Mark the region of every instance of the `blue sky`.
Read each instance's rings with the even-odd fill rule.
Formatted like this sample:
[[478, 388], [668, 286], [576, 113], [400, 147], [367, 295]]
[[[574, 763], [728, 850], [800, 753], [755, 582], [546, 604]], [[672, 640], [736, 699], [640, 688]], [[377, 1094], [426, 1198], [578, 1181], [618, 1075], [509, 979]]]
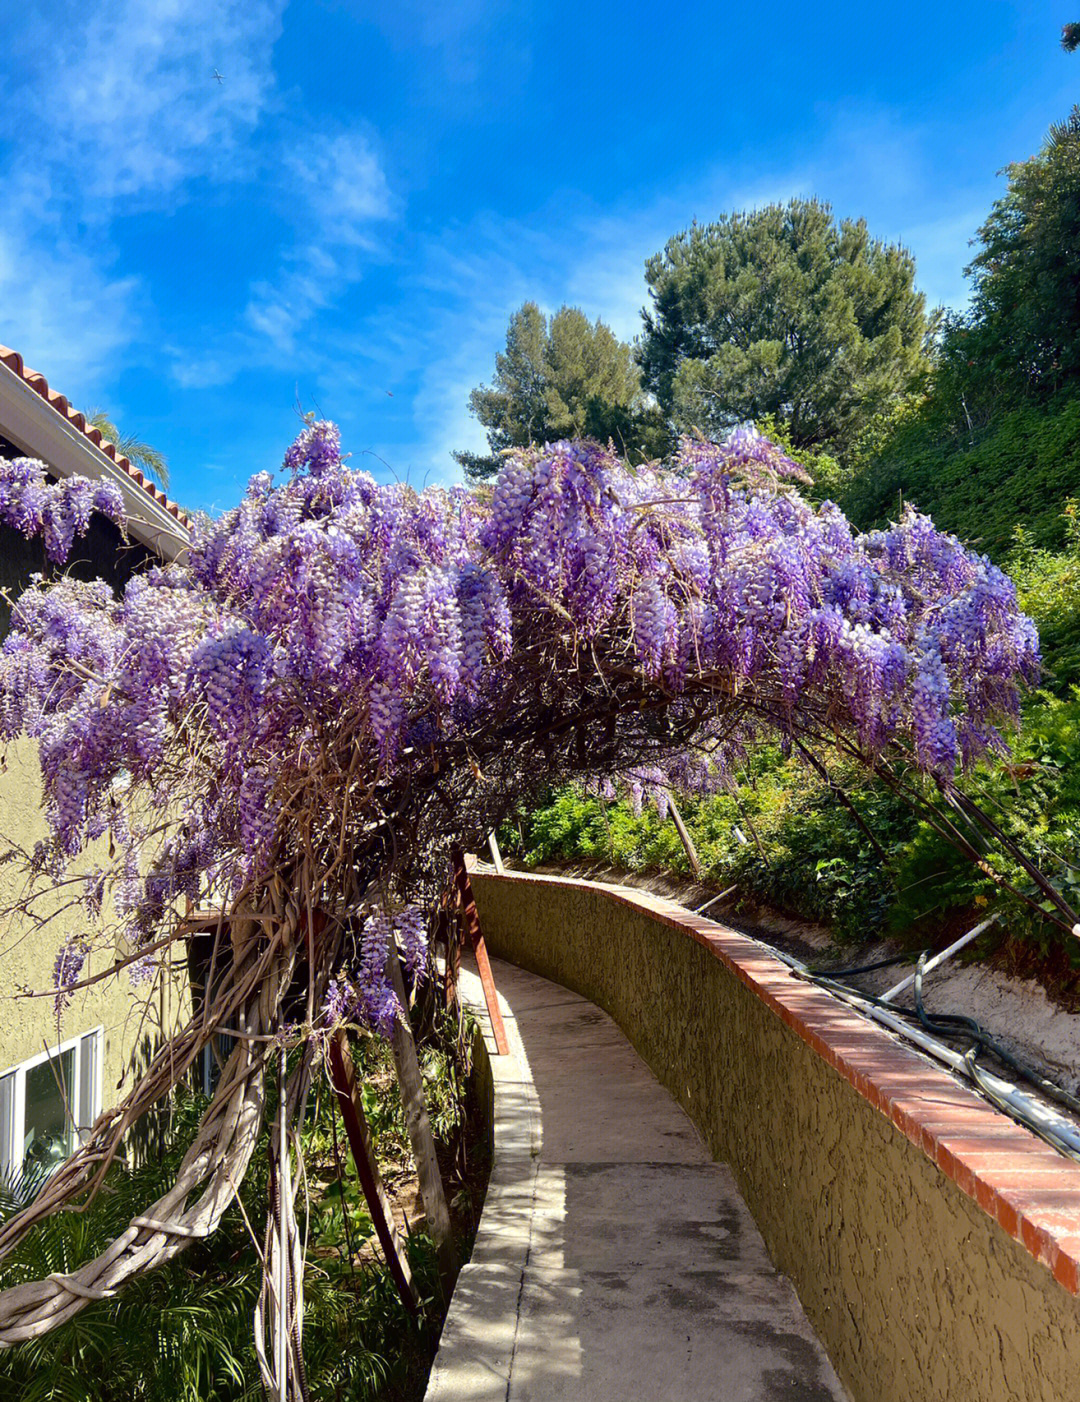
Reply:
[[645, 298], [643, 260], [691, 221], [776, 199], [815, 194], [916, 253], [920, 284], [932, 301], [961, 304], [969, 239], [1003, 186], [1000, 167], [1035, 151], [1048, 125], [1080, 98], [1080, 57], [1059, 50], [1059, 27], [1080, 11], [1035, 0], [953, 0], [884, 7], [862, 3], [649, 5], [527, 0], [382, 0], [40, 0], [6, 19], [0, 62], [0, 336], [80, 407], [100, 407], [169, 455], [175, 496], [189, 506], [228, 507], [253, 471], [276, 467], [306, 408], [338, 420], [355, 464], [416, 483], [455, 479], [450, 449], [483, 446], [483, 433], [467, 413], [468, 389], [490, 376], [510, 312], [530, 296], [551, 311], [569, 301], [633, 338]]

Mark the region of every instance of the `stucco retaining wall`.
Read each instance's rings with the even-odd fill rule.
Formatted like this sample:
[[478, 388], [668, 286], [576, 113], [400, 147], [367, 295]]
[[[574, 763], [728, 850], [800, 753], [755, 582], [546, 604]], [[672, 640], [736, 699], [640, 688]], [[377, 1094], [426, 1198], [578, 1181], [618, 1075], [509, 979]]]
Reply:
[[647, 893], [581, 881], [476, 870], [472, 879], [485, 936], [493, 953], [576, 990], [606, 1010], [696, 1122], [714, 1155], [730, 1164], [776, 1264], [792, 1281], [839, 1374], [858, 1402], [1050, 1402], [1080, 1396], [1080, 1169], [985, 1104], [935, 1065], [804, 982], [750, 939]]

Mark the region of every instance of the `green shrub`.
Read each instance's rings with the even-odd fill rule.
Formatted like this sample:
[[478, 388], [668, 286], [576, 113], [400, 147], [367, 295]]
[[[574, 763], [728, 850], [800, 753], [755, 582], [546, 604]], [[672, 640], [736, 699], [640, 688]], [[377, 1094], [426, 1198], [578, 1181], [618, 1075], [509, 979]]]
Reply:
[[1004, 413], [988, 426], [958, 436], [929, 400], [921, 410], [901, 415], [890, 432], [875, 444], [840, 491], [840, 504], [861, 528], [879, 525], [897, 517], [901, 499], [932, 516], [936, 524], [996, 559], [1003, 560], [1014, 546], [1017, 525], [1023, 528], [1034, 547], [1055, 550], [1067, 540], [1061, 512], [1068, 498], [1080, 496], [1080, 400], [1072, 399], [1046, 410], [1032, 406]]

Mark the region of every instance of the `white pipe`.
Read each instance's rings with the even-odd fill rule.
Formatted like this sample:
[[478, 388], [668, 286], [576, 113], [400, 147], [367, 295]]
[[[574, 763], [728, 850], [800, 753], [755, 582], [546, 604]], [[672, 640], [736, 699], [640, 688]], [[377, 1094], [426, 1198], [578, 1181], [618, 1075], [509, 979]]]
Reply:
[[497, 840], [495, 831], [491, 830], [488, 835], [487, 839], [490, 851], [497, 874], [501, 875], [505, 874], [505, 868]]
[[[938, 954], [925, 962], [922, 970], [923, 976], [942, 964], [954, 954], [974, 940], [999, 918], [995, 913], [962, 936]], [[881, 1002], [890, 1002], [899, 994], [914, 984], [917, 975], [913, 973], [879, 996]]]
[[701, 914], [726, 897], [734, 893], [737, 889], [737, 885], [733, 885], [713, 897], [697, 908], [695, 913]]
[[[1080, 1157], [1080, 1133], [1074, 1124], [1049, 1109], [1039, 1101], [1013, 1084], [980, 1067], [980, 1079], [994, 1096], [1012, 1108], [1017, 1114], [1034, 1122], [1057, 1147], [1063, 1147]], [[910, 1041], [978, 1087], [980, 1081], [975, 1081], [964, 1057], [920, 1028], [914, 1027], [895, 1014], [868, 1002], [855, 992], [830, 986], [824, 991], [855, 1008], [864, 1015]], [[815, 981], [801, 961], [767, 945], [762, 946], [797, 972]]]

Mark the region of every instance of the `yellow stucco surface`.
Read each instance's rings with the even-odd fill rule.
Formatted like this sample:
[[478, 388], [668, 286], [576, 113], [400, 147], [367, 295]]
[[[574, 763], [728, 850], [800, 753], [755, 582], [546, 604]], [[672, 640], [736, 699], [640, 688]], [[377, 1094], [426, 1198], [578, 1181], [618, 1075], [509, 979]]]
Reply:
[[696, 1122], [714, 1156], [730, 1165], [776, 1264], [790, 1277], [842, 1380], [859, 1402], [1060, 1402], [1076, 1396], [1080, 1301], [945, 1174], [723, 963], [687, 933], [635, 906], [632, 891], [617, 901], [596, 885], [475, 873], [472, 878], [483, 931], [491, 952], [582, 993], [614, 1017], [640, 1054]]
[[[160, 1038], [162, 1027], [174, 1026], [189, 1008], [183, 980], [160, 981], [150, 1002], [134, 994], [126, 973], [108, 978], [87, 989], [76, 992], [58, 1023], [53, 997], [23, 997], [24, 989], [51, 991], [55, 959], [65, 941], [86, 931], [86, 917], [78, 908], [66, 908], [72, 893], [56, 889], [34, 907], [41, 914], [57, 912], [43, 929], [10, 908], [25, 891], [26, 877], [18, 860], [0, 864], [0, 1072], [99, 1026], [103, 1028], [102, 1107], [113, 1105], [131, 1088], [133, 1072]], [[41, 804], [41, 783], [34, 743], [20, 739], [6, 746], [6, 769], [0, 776], [0, 852], [8, 850], [12, 841], [29, 850], [47, 831]], [[107, 968], [110, 952], [103, 949], [93, 954], [83, 976]], [[82, 864], [87, 871], [95, 865], [93, 851]]]

